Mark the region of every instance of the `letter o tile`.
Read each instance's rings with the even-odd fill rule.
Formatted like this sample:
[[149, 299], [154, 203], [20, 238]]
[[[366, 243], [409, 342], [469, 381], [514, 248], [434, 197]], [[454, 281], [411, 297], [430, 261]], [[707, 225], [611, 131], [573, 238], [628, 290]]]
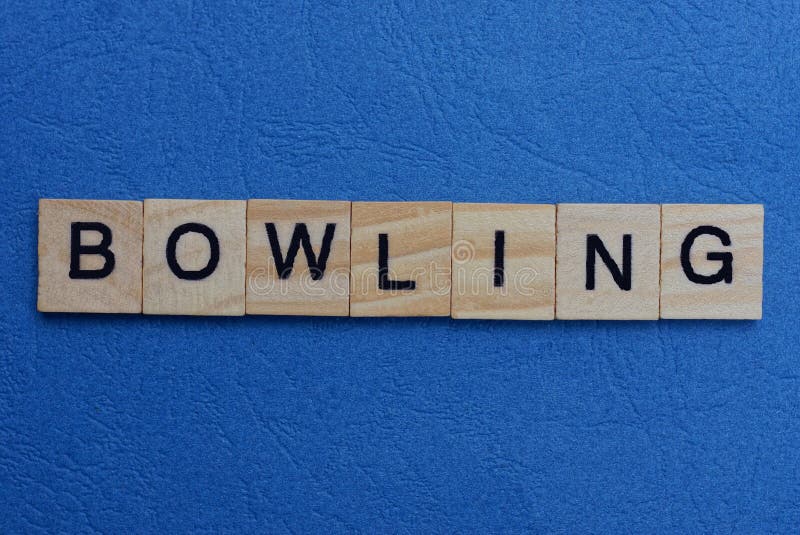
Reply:
[[[245, 314], [246, 206], [246, 201], [215, 201], [147, 199], [144, 204], [143, 310], [145, 314], [238, 316]], [[174, 248], [174, 265], [170, 266], [167, 255], [171, 235]], [[218, 261], [214, 263], [214, 236], [218, 246]], [[183, 225], [184, 232], [176, 232]]]

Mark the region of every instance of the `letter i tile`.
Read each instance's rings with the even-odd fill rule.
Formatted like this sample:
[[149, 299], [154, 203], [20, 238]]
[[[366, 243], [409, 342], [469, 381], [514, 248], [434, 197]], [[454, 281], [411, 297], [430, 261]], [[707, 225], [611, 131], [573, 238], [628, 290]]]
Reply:
[[555, 205], [516, 204], [454, 203], [453, 208], [453, 261], [452, 317], [460, 319], [491, 319], [552, 320], [554, 316], [555, 286]]

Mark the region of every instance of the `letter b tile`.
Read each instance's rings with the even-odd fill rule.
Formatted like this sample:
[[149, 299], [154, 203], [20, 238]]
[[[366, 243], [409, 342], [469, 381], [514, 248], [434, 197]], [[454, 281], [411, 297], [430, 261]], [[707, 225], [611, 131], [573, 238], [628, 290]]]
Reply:
[[610, 320], [657, 320], [659, 313], [660, 205], [610, 204], [561, 204], [557, 207], [556, 318], [570, 320], [587, 319]]
[[37, 309], [43, 312], [142, 313], [142, 202], [133, 201], [40, 199], [39, 204], [39, 231], [38, 242], [39, 272]]
[[672, 205], [662, 205], [661, 317], [667, 319], [760, 319], [762, 314], [763, 223], [764, 215], [763, 205]]
[[245, 309], [246, 201], [210, 201], [149, 199], [144, 202], [143, 308], [144, 314], [201, 315], [244, 315]]

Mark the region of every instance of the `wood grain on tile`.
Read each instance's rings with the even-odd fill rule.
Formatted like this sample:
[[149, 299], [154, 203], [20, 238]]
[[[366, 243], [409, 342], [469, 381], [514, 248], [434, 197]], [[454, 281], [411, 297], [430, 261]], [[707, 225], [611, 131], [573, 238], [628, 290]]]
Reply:
[[[347, 316], [349, 312], [350, 248], [350, 201], [255, 200], [251, 198], [248, 202], [247, 259], [247, 314], [330, 316]], [[309, 258], [303, 243], [310, 245], [312, 254]], [[274, 246], [280, 251], [276, 262]], [[280, 278], [281, 270], [286, 278]], [[294, 253], [293, 262], [290, 252]], [[308, 241], [300, 242], [307, 237]]]
[[[144, 202], [144, 231], [143, 309], [145, 314], [214, 315], [243, 315], [245, 311], [246, 205], [246, 201], [220, 201], [149, 199]], [[181, 234], [175, 230], [183, 225], [199, 225], [212, 231], [219, 245], [218, 263], [211, 273], [197, 280], [179, 278], [175, 268], [190, 273], [201, 273], [213, 266], [211, 240], [200, 232], [193, 230]], [[167, 250], [171, 236], [178, 241], [174, 244], [176, 267], [168, 265]]]
[[[123, 313], [142, 313], [142, 203], [137, 201], [75, 200], [40, 199], [39, 204], [38, 254], [39, 273], [37, 309], [43, 312]], [[103, 232], [109, 232], [108, 256], [113, 255], [113, 269], [106, 275], [102, 275], [103, 268], [112, 266], [102, 254], [90, 253], [91, 247], [100, 245], [104, 240]], [[89, 246], [87, 253], [75, 257], [78, 261], [71, 275], [71, 256], [73, 224], [90, 224], [75, 226], [76, 247]], [[101, 278], [84, 278], [93, 270]], [[109, 230], [96, 230], [94, 223], [99, 223]]]
[[[762, 315], [763, 226], [764, 210], [762, 205], [694, 205], [667, 204], [662, 206], [661, 316], [668, 319], [760, 319]], [[682, 260], [682, 252], [687, 254]]]
[[[450, 314], [451, 261], [450, 250], [451, 240], [452, 202], [354, 202], [352, 206], [351, 269], [351, 293], [350, 316], [446, 316]], [[387, 253], [387, 268], [384, 279], [388, 281], [382, 290], [378, 285], [381, 279], [379, 251], [382, 239]], [[402, 287], [412, 285], [413, 289]]]
[[[612, 204], [561, 204], [557, 206], [556, 315], [557, 319], [656, 320], [659, 312], [660, 205]], [[613, 264], [618, 270], [618, 275], [630, 274], [630, 289], [625, 289], [612, 277], [612, 270], [599, 253], [602, 246]], [[630, 270], [625, 270], [623, 253], [626, 241], [630, 244]], [[588, 289], [593, 273], [594, 277], [593, 289]], [[594, 262], [594, 269], [589, 269], [590, 262]]]
[[451, 316], [458, 319], [493, 319], [552, 320], [554, 316], [555, 288], [555, 205], [454, 203], [453, 208], [453, 234], [452, 255], [453, 277]]

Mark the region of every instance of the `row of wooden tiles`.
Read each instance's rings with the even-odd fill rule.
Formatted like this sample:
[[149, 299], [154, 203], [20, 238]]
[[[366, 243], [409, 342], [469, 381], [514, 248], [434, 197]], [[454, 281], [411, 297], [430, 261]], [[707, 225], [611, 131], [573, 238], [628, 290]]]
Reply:
[[474, 204], [443, 202], [375, 202], [260, 200], [239, 201], [150, 199], [143, 202], [41, 199], [39, 205], [39, 267], [38, 310], [46, 312], [81, 312], [210, 315], [440, 316], [460, 318], [548, 320], [557, 319], [760, 319], [762, 299], [763, 205], [613, 204]]

